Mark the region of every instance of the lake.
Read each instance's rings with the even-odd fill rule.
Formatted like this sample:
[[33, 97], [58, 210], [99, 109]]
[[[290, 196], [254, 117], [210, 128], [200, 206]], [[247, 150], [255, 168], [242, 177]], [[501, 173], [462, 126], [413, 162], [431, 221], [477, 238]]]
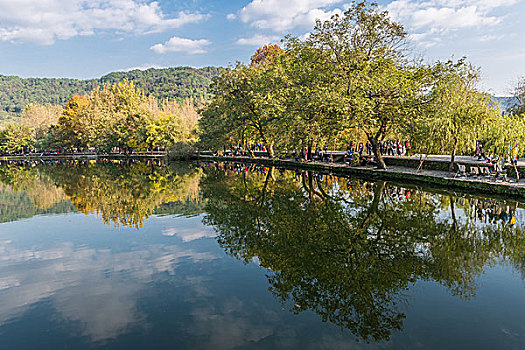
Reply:
[[157, 164], [153, 162], [102, 162], [1, 163], [0, 173], [0, 348], [5, 349], [322, 349], [521, 349], [525, 347], [525, 204], [514, 201], [385, 182], [239, 164], [193, 163]]

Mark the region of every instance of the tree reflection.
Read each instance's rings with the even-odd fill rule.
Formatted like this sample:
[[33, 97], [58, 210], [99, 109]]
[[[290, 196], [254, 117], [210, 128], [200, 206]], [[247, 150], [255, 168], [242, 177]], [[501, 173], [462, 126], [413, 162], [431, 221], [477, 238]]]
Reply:
[[470, 298], [476, 294], [475, 277], [482, 273], [485, 266], [495, 263], [499, 257], [509, 258], [521, 254], [525, 245], [521, 229], [504, 222], [492, 223], [479, 222], [469, 210], [474, 199], [458, 199], [448, 194], [435, 194], [416, 189], [404, 188], [381, 182], [371, 183], [304, 172], [281, 171], [254, 166], [228, 165], [208, 166], [201, 188], [207, 200], [205, 223], [216, 227], [219, 243], [227, 252], [247, 263], [257, 256], [261, 266], [270, 270], [268, 277], [271, 292], [284, 303], [291, 302], [295, 313], [313, 309], [324, 320], [348, 329], [363, 340], [389, 340], [392, 330], [401, 329], [405, 317], [402, 306], [409, 302], [405, 295], [408, 288], [418, 280], [434, 281], [444, 286], [454, 295], [461, 298]]
[[[202, 203], [199, 192], [200, 169], [184, 166], [161, 167], [151, 162], [135, 162], [131, 163], [113, 162], [68, 162], [67, 164], [59, 163], [51, 163], [34, 166], [11, 164], [4, 164], [0, 169], [1, 193], [21, 194], [28, 198], [34, 207], [50, 208], [65, 201], [70, 202], [69, 212], [73, 208], [86, 214], [98, 214], [104, 223], [138, 228], [142, 227], [145, 220], [154, 214], [197, 214], [201, 212]], [[12, 200], [12, 195], [4, 199], [8, 204]], [[32, 210], [33, 215], [41, 212]]]
[[5, 165], [0, 167], [0, 222], [8, 222], [31, 217], [35, 215], [47, 214], [64, 213], [74, 211], [75, 209], [61, 188], [56, 186], [50, 178], [43, 174], [39, 174], [30, 167], [22, 167], [10, 165]]

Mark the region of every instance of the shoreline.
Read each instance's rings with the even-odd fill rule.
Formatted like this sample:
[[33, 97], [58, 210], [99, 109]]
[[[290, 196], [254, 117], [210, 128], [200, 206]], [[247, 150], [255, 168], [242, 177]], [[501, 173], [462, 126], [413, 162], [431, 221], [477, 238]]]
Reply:
[[20, 155], [0, 156], [0, 161], [19, 161], [62, 160], [87, 160], [110, 159], [116, 159], [114, 160], [123, 159], [123, 160], [130, 159], [147, 159], [164, 160], [168, 160], [168, 155], [164, 154], [131, 154], [127, 155], [123, 154], [109, 154], [105, 155], [95, 154], [69, 154], [47, 155], [41, 155], [31, 154], [29, 155]]
[[[416, 168], [419, 164], [419, 159], [408, 157], [384, 157], [388, 167], [385, 171], [371, 166], [349, 166], [344, 163], [331, 163], [314, 161], [302, 162], [286, 159], [258, 157], [254, 158], [243, 156], [217, 156], [201, 154], [185, 161], [223, 161], [241, 163], [252, 163], [283, 168], [305, 170], [327, 173], [339, 176], [355, 176], [361, 178], [375, 180], [383, 180], [401, 184], [422, 185], [436, 190], [455, 191], [468, 193], [475, 192], [479, 194], [491, 195], [511, 199], [525, 200], [525, 182], [496, 182], [479, 179], [451, 177], [448, 171], [444, 171], [448, 166], [448, 162], [430, 159], [424, 162], [422, 169], [417, 172]], [[150, 160], [165, 161], [170, 163], [180, 161], [169, 158], [167, 154], [133, 154], [129, 155], [113, 154], [104, 155], [90, 154], [76, 154], [46, 155], [35, 154], [22, 156], [0, 156], [0, 161], [62, 161], [66, 160], [77, 161], [118, 160]], [[459, 164], [479, 166], [484, 164], [473, 160], [458, 160]], [[520, 177], [525, 171], [525, 166], [518, 166]], [[506, 168], [510, 178], [513, 174], [510, 168]]]
[[418, 172], [413, 168], [397, 166], [390, 166], [385, 170], [377, 169], [373, 167], [361, 166], [349, 166], [339, 163], [311, 162], [297, 162], [293, 160], [288, 160], [264, 158], [217, 156], [201, 155], [198, 160], [223, 161], [241, 163], [252, 163], [283, 168], [318, 171], [340, 176], [345, 176], [349, 175], [374, 180], [384, 180], [399, 183], [406, 183], [429, 186], [437, 189], [456, 190], [469, 193], [474, 192], [481, 194], [488, 194], [501, 196], [524, 200], [525, 198], [525, 182], [519, 183], [513, 182], [493, 182], [466, 178], [450, 177], [448, 172], [436, 170], [430, 170], [424, 169]]

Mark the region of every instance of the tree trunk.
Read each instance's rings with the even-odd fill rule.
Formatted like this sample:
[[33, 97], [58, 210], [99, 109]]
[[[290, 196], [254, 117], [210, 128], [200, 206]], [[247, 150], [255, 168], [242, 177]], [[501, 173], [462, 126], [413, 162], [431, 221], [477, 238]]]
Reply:
[[273, 142], [272, 144], [271, 142], [268, 146], [267, 151], [269, 159], [270, 158], [274, 158]]
[[457, 220], [455, 210], [455, 199], [451, 196], [449, 196], [450, 202], [451, 214], [453, 222], [451, 229], [454, 233], [457, 231]]
[[301, 177], [303, 188], [308, 194], [310, 199], [312, 199], [313, 195], [311, 187], [307, 184], [306, 179], [310, 175], [309, 172], [303, 172], [301, 175]]
[[517, 182], [519, 182], [520, 177], [519, 176], [519, 172], [515, 163], [513, 159], [512, 160], [513, 167], [516, 175]]
[[382, 156], [378, 143], [378, 140], [374, 138], [368, 137], [369, 140], [372, 146], [372, 148], [374, 155], [376, 159], [377, 167], [379, 169], [386, 169], [387, 167]]
[[264, 185], [261, 191], [261, 195], [259, 197], [259, 204], [261, 205], [265, 202], [267, 189], [268, 188], [269, 180], [272, 178], [273, 174], [273, 167], [269, 169], [267, 174], [266, 177]]
[[374, 184], [374, 195], [373, 200], [367, 212], [367, 215], [360, 226], [359, 233], [362, 234], [366, 232], [372, 220], [373, 215], [377, 213], [379, 208], [379, 204], [387, 182], [381, 181]]
[[312, 141], [308, 141], [307, 154], [307, 158], [310, 162], [312, 159]]
[[421, 156], [420, 154], [420, 158], [419, 160], [420, 162], [418, 167], [416, 171], [416, 172], [420, 172], [423, 168], [424, 161], [428, 158], [428, 154], [425, 154], [424, 159], [422, 154]]
[[454, 146], [452, 151], [450, 163], [449, 168], [449, 172], [452, 173], [454, 172], [455, 159], [455, 155], [456, 153], [458, 140], [456, 138], [454, 141]]

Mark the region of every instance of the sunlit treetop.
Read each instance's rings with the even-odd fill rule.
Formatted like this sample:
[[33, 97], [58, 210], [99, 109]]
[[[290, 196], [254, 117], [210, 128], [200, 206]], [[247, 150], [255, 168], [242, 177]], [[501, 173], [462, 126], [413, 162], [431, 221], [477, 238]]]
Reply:
[[282, 48], [276, 44], [269, 44], [257, 49], [255, 53], [251, 56], [250, 67], [259, 67], [269, 62], [273, 62], [274, 55], [283, 52]]

